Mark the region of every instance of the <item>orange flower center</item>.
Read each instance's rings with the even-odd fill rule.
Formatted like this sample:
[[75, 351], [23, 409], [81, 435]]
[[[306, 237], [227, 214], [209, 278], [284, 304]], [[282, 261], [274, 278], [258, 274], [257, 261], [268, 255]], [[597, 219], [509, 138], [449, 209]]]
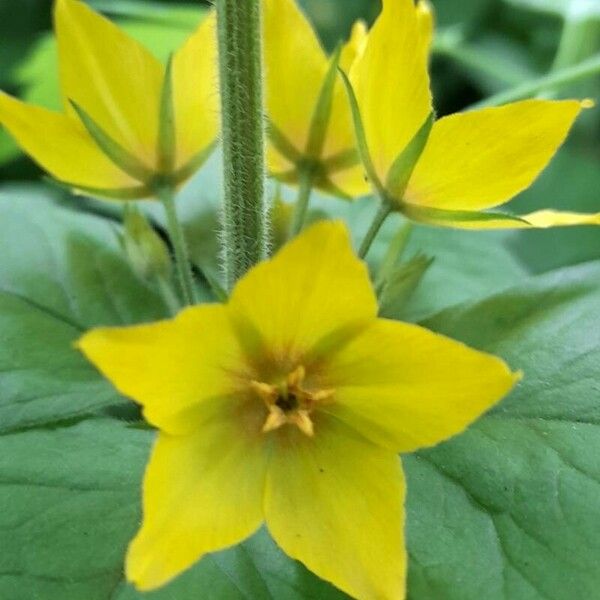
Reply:
[[266, 433], [277, 429], [286, 424], [294, 424], [306, 435], [312, 437], [314, 433], [314, 425], [310, 415], [318, 404], [331, 401], [334, 394], [334, 390], [328, 389], [309, 390], [304, 387], [306, 376], [305, 368], [301, 365], [286, 376], [282, 382], [278, 384], [267, 383], [254, 380], [250, 382], [251, 388], [264, 402], [269, 412], [262, 429]]

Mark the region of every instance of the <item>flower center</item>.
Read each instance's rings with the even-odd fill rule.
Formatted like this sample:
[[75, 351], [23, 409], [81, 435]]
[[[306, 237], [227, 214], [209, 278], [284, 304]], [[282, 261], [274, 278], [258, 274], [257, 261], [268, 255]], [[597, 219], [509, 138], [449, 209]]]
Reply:
[[314, 433], [314, 425], [310, 415], [317, 404], [332, 400], [334, 392], [328, 389], [310, 390], [304, 387], [306, 373], [303, 366], [299, 366], [287, 375], [281, 383], [274, 384], [251, 380], [250, 385], [252, 389], [264, 402], [269, 411], [262, 430], [266, 433], [277, 429], [286, 424], [294, 424], [305, 434], [312, 437]]

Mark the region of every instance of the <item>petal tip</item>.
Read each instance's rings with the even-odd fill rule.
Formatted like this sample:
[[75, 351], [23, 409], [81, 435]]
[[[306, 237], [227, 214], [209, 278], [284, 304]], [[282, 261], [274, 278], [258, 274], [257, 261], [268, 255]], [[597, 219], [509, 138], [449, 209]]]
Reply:
[[584, 109], [590, 109], [594, 108], [596, 105], [596, 101], [590, 98], [585, 98], [587, 99], [583, 99], [580, 103], [581, 108]]

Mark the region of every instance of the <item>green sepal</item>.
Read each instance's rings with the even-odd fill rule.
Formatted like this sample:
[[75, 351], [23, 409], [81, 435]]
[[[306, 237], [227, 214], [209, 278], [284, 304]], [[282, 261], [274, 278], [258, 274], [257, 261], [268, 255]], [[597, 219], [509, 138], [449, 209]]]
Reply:
[[[324, 192], [340, 199], [350, 201], [354, 199], [353, 197], [345, 192], [319, 171], [313, 176], [313, 185]], [[299, 184], [300, 176], [299, 170], [295, 168], [290, 170], [277, 173], [271, 173], [270, 175], [275, 181], [291, 185]]]
[[407, 217], [414, 221], [432, 225], [451, 227], [455, 224], [466, 223], [486, 222], [498, 220], [510, 220], [521, 223], [529, 224], [530, 223], [521, 217], [504, 212], [498, 211], [493, 211], [487, 212], [481, 211], [447, 210], [422, 206], [404, 202], [399, 205], [399, 210]]
[[303, 156], [302, 154], [276, 125], [270, 119], [267, 125], [267, 134], [271, 143], [279, 153], [292, 163], [296, 164], [302, 160]]
[[168, 59], [165, 71], [161, 93], [159, 119], [158, 142], [157, 152], [158, 162], [158, 168], [161, 173], [169, 174], [174, 170], [176, 162], [176, 133], [172, 71], [173, 55], [171, 54]]
[[324, 170], [328, 173], [351, 168], [361, 163], [359, 152], [354, 148], [349, 149], [340, 151], [339, 153], [332, 155], [323, 160], [322, 163]]
[[216, 148], [218, 142], [215, 140], [195, 155], [184, 165], [172, 174], [169, 178], [172, 184], [176, 186], [182, 183], [195, 174], [208, 159]]
[[386, 318], [398, 318], [402, 316], [402, 311], [420, 283], [423, 277], [433, 262], [433, 258], [422, 255], [417, 255], [409, 261], [401, 264], [394, 268], [387, 276], [385, 280], [380, 287], [378, 295], [379, 299], [379, 316]]
[[405, 192], [412, 174], [424, 150], [430, 135], [435, 119], [435, 115], [433, 110], [406, 147], [395, 159], [388, 173], [386, 184], [386, 188], [390, 196], [396, 199], [401, 200]]
[[351, 201], [354, 199], [351, 195], [345, 192], [340, 188], [333, 183], [330, 179], [326, 178], [322, 178], [317, 181], [318, 188], [326, 193], [335, 197], [342, 200]]
[[359, 154], [367, 175], [372, 184], [381, 198], [387, 198], [386, 191], [376, 172], [369, 150], [365, 131], [357, 99], [351, 83], [349, 79], [342, 69], [338, 69], [346, 89], [352, 114]]
[[102, 128], [87, 112], [74, 101], [70, 99], [69, 101], [84, 126], [102, 152], [120, 169], [132, 177], [142, 182], [147, 182], [153, 177], [154, 172], [109, 135]]
[[311, 120], [308, 139], [305, 152], [306, 156], [318, 159], [321, 157], [329, 123], [330, 121], [334, 91], [337, 80], [342, 46], [338, 44], [331, 58], [328, 70], [324, 79]]
[[77, 194], [123, 201], [146, 199], [150, 199], [154, 193], [148, 187], [142, 186], [127, 188], [97, 188], [63, 181], [49, 177], [43, 179], [52, 185], [68, 192]]

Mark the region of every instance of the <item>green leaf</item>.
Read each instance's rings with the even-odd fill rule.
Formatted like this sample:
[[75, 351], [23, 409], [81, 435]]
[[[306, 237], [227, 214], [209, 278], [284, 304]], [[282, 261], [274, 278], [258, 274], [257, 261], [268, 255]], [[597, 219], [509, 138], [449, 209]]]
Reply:
[[0, 192], [0, 238], [3, 244], [0, 265], [0, 431], [55, 422], [86, 414], [121, 401], [116, 393], [71, 345], [87, 329], [100, 325], [118, 325], [158, 319], [169, 315], [165, 302], [153, 288], [138, 279], [127, 264], [118, 243], [116, 223], [56, 207], [48, 195], [15, 187]]
[[[480, 348], [497, 352], [527, 374], [519, 390], [466, 433], [434, 449], [404, 457], [408, 478], [409, 593], [412, 600], [570, 600], [574, 598], [594, 598], [600, 582], [597, 566], [600, 555], [600, 469], [597, 458], [600, 447], [600, 413], [596, 385], [600, 361], [600, 333], [596, 326], [596, 308], [600, 299], [600, 263], [557, 272], [483, 302], [445, 311], [425, 324]], [[154, 434], [113, 421], [95, 420], [51, 431], [35, 430], [0, 437], [0, 542], [5, 550], [0, 556], [0, 597], [43, 598], [47, 600], [163, 600], [208, 597], [215, 600], [271, 599], [294, 600], [340, 600], [346, 597], [312, 575], [298, 563], [282, 555], [263, 530], [239, 546], [207, 557], [165, 589], [141, 596], [123, 581], [121, 569], [125, 549], [139, 522], [140, 478]]]
[[304, 600], [312, 597], [321, 600], [342, 600], [348, 597], [318, 579], [298, 563], [288, 558], [277, 548], [264, 529], [239, 546], [207, 557], [172, 583], [157, 592], [141, 594], [125, 583], [122, 571], [125, 551], [139, 524], [141, 478], [154, 435], [150, 432], [128, 427], [116, 421], [95, 420], [51, 431], [36, 430], [0, 437], [0, 541], [3, 551], [0, 555], [0, 597], [8, 599], [79, 600], [196, 600], [203, 597], [212, 600]]
[[525, 378], [513, 394], [462, 435], [446, 443], [404, 459], [408, 475], [408, 540], [411, 559], [409, 587], [412, 600], [571, 600], [575, 598], [597, 598], [600, 587], [600, 411], [598, 384], [600, 377], [600, 332], [597, 315], [600, 298], [600, 262], [558, 271], [478, 303], [447, 310], [423, 323], [429, 328], [505, 358], [513, 368], [523, 369]]
[[[600, 189], [600, 172], [597, 154], [576, 151], [571, 147], [566, 147], [559, 152], [550, 165], [535, 184], [510, 205], [511, 209], [518, 213], [527, 213], [544, 208], [589, 213], [598, 212], [598, 195], [594, 190]], [[542, 230], [524, 230], [512, 233], [509, 238], [509, 246], [522, 263], [532, 272], [539, 273], [558, 268], [600, 258], [599, 232], [596, 227], [571, 227]]]

